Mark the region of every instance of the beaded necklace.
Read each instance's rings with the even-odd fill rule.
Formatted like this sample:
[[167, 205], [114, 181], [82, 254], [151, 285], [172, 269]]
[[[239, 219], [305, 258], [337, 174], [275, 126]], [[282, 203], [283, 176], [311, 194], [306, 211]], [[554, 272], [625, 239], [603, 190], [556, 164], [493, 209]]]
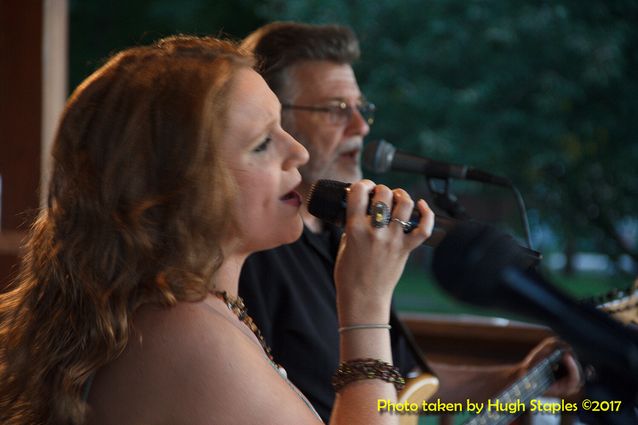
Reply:
[[231, 312], [251, 330], [257, 338], [270, 361], [278, 368], [281, 366], [275, 361], [270, 348], [266, 342], [261, 332], [250, 316], [249, 316], [243, 300], [240, 296], [233, 297], [225, 291], [214, 291], [213, 294], [218, 298], [224, 302]]
[[269, 359], [272, 367], [276, 370], [288, 385], [297, 395], [303, 401], [320, 421], [321, 418], [310, 402], [288, 379], [285, 369], [274, 360], [270, 347], [267, 344], [261, 332], [248, 313], [242, 298], [238, 296], [234, 297], [230, 296], [226, 291], [214, 291], [213, 294], [218, 298], [223, 301], [232, 313], [237, 316], [239, 320], [243, 322], [255, 335], [259, 341], [265, 353]]

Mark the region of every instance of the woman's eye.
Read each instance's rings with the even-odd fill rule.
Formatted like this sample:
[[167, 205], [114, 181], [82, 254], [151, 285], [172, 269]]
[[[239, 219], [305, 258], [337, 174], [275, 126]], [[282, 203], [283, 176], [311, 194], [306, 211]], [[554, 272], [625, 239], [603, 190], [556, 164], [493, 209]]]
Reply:
[[262, 152], [266, 150], [271, 141], [272, 140], [270, 136], [268, 136], [252, 151], [257, 152]]

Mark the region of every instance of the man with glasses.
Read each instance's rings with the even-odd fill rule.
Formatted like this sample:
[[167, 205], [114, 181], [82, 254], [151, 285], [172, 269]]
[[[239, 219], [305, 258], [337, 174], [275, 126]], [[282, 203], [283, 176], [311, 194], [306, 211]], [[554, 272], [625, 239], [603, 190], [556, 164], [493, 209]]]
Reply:
[[[351, 65], [359, 56], [358, 40], [350, 29], [332, 25], [320, 26], [292, 23], [273, 23], [260, 28], [246, 38], [242, 45], [257, 56], [260, 72], [282, 104], [282, 126], [306, 147], [310, 155], [309, 163], [300, 168], [303, 181], [298, 190], [304, 198], [318, 179], [329, 179], [351, 182], [361, 179], [360, 156], [364, 137], [369, 133], [375, 109], [362, 95]], [[338, 365], [339, 338], [333, 270], [340, 236], [339, 230], [309, 214], [306, 208], [301, 208], [305, 231], [296, 243], [255, 254], [246, 261], [240, 280], [239, 291], [246, 303], [249, 313], [261, 330], [276, 359], [287, 371], [289, 378], [309, 399], [323, 419], [328, 422], [335, 395], [331, 385], [331, 377]], [[415, 365], [401, 337], [392, 330], [394, 362], [404, 375]]]

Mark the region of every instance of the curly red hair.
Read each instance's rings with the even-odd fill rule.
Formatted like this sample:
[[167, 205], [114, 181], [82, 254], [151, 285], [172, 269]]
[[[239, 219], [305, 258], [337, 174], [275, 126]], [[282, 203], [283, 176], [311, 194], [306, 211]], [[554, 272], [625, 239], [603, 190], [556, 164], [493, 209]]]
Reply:
[[252, 57], [241, 52], [233, 43], [210, 38], [175, 36], [145, 47], [136, 47], [118, 53], [74, 91], [66, 106], [53, 148], [53, 169], [48, 202], [33, 225], [19, 276], [0, 297], [0, 423], [9, 425], [28, 424], [82, 424], [87, 408], [81, 397], [84, 384], [97, 369], [116, 358], [128, 343], [131, 314], [142, 304], [155, 302], [169, 307], [179, 301], [201, 301], [213, 287], [212, 275], [222, 262], [221, 229], [227, 229], [232, 184], [219, 159], [215, 142], [222, 135], [229, 83], [238, 69], [252, 66]]

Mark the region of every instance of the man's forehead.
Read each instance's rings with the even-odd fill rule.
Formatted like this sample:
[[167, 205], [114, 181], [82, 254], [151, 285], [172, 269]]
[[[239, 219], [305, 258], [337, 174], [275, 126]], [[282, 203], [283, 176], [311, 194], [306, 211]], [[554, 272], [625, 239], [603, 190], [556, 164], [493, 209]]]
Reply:
[[291, 67], [291, 75], [300, 80], [307, 79], [312, 80], [329, 82], [334, 81], [356, 82], [356, 78], [352, 66], [346, 63], [340, 63], [323, 60], [307, 60], [298, 62]]
[[292, 90], [300, 97], [320, 97], [324, 99], [348, 100], [354, 97], [358, 98], [361, 96], [354, 72], [350, 65], [327, 61], [302, 61], [292, 67], [290, 74], [292, 86]]

